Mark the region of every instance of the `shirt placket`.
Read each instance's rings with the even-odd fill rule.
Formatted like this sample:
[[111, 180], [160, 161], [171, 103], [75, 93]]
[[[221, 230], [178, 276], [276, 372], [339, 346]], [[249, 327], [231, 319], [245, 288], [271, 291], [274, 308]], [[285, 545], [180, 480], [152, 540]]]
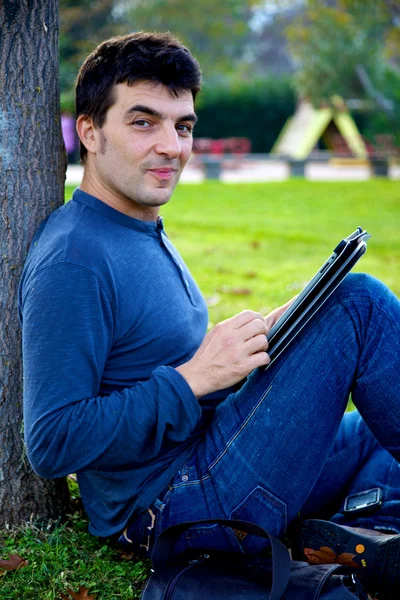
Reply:
[[188, 296], [190, 300], [193, 305], [195, 304], [194, 298], [186, 270], [178, 254], [166, 235], [163, 230], [163, 223], [162, 218], [159, 218], [157, 224], [157, 231], [161, 242], [163, 246], [168, 253], [177, 268], [186, 291]]

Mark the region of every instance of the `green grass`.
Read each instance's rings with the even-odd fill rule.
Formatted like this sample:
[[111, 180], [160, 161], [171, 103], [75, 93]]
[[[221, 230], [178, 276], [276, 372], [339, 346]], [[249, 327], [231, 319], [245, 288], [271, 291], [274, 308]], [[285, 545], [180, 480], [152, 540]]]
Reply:
[[[63, 523], [50, 523], [46, 525], [35, 523], [29, 523], [22, 527], [11, 527], [0, 530], [0, 558], [8, 558], [10, 554], [18, 554], [28, 561], [28, 566], [15, 571], [10, 571], [0, 578], [0, 600], [61, 600], [60, 592], [69, 598], [67, 590], [71, 589], [76, 593], [81, 585], [89, 589], [89, 595], [96, 595], [98, 600], [129, 600], [139, 597], [144, 582], [149, 572], [149, 564], [138, 560], [126, 560], [109, 541], [100, 540], [89, 534], [87, 530], [88, 524], [85, 516], [79, 508]], [[75, 484], [69, 482], [72, 497], [79, 495]]]
[[67, 524], [45, 528], [32, 525], [9, 531], [3, 531], [0, 537], [1, 556], [7, 558], [9, 554], [18, 554], [29, 561], [29, 565], [14, 572], [8, 572], [0, 579], [0, 597], [4, 600], [61, 600], [60, 592], [66, 595], [69, 588], [76, 593], [81, 585], [89, 588], [89, 594], [97, 594], [99, 599], [107, 599], [129, 600], [140, 595], [141, 584], [148, 572], [148, 567], [141, 562], [124, 561], [117, 552], [106, 543], [100, 543], [87, 532], [87, 522], [77, 513], [71, 516]]
[[[400, 182], [384, 180], [344, 183], [325, 183], [290, 180], [282, 183], [229, 185], [211, 181], [200, 185], [182, 185], [178, 187], [170, 203], [161, 210], [168, 235], [183, 256], [209, 303], [210, 321], [215, 323], [247, 308], [265, 313], [286, 301], [296, 294], [313, 275], [340, 239], [361, 225], [372, 233], [368, 251], [355, 268], [379, 277], [400, 296], [399, 266], [400, 262]], [[71, 195], [73, 189], [67, 189], [67, 198]]]
[[[315, 272], [339, 240], [360, 225], [372, 232], [368, 251], [355, 268], [379, 277], [400, 296], [399, 266], [400, 262], [400, 187], [398, 182], [375, 180], [357, 183], [318, 183], [291, 180], [283, 183], [230, 185], [213, 182], [178, 187], [171, 202], [162, 211], [167, 232], [187, 262], [209, 303], [210, 323], [215, 323], [246, 308], [267, 312], [296, 294]], [[5, 600], [58, 600], [68, 587], [76, 591], [82, 584], [100, 600], [130, 600], [134, 594], [137, 598], [149, 565], [133, 561], [124, 561], [111, 545], [97, 540], [87, 533], [87, 521], [83, 514], [76, 511], [65, 524], [46, 528], [31, 526], [0, 531], [0, 559], [16, 552], [29, 560], [29, 566], [0, 578], [0, 597]], [[73, 188], [66, 188], [66, 199], [70, 198]]]

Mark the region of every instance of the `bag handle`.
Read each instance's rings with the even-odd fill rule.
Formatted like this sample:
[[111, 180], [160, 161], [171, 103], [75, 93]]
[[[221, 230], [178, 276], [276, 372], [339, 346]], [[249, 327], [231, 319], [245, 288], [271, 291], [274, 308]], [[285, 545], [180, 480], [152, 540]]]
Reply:
[[269, 600], [279, 600], [286, 588], [289, 580], [291, 559], [287, 548], [278, 540], [272, 536], [261, 527], [253, 523], [239, 520], [217, 519], [202, 520], [182, 523], [168, 527], [159, 535], [154, 545], [152, 553], [152, 562], [154, 570], [164, 567], [170, 564], [173, 553], [174, 546], [179, 536], [192, 526], [196, 526], [204, 524], [215, 524], [236, 529], [243, 532], [256, 535], [269, 540], [271, 545], [272, 553], [272, 586]]

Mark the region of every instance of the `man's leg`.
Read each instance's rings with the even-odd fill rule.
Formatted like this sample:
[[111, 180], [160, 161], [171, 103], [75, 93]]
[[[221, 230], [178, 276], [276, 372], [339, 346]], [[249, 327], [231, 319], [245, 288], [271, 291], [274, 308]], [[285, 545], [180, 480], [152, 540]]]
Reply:
[[[292, 522], [290, 530], [293, 537], [292, 550], [294, 558], [316, 564], [336, 563], [352, 567], [357, 573], [365, 586], [373, 595], [384, 592], [384, 599], [398, 599], [400, 583], [400, 534], [400, 508], [400, 465], [374, 438], [358, 413], [354, 411], [345, 415], [329, 457], [321, 475], [301, 511], [299, 517]], [[382, 504], [351, 513], [344, 512], [345, 497], [373, 489], [380, 488], [382, 495]]]
[[[312, 518], [327, 519], [348, 526], [389, 531], [400, 534], [400, 464], [385, 450], [378, 443], [357, 411], [345, 414], [330, 454], [324, 466], [323, 471], [302, 509], [296, 521]], [[382, 505], [348, 514], [344, 512], [345, 497], [379, 487], [382, 494]]]
[[[177, 475], [170, 487], [159, 522], [161, 528], [182, 520], [213, 517], [227, 517], [256, 521], [272, 533], [281, 535], [303, 506], [321, 474], [334, 442], [351, 391], [355, 403], [367, 424], [382, 446], [386, 447], [396, 459], [400, 459], [400, 393], [398, 382], [400, 367], [400, 302], [382, 283], [367, 276], [348, 276], [324, 307], [279, 359], [266, 370], [252, 373], [240, 391], [228, 397], [217, 409], [210, 427], [191, 460]], [[238, 533], [238, 545], [245, 550], [257, 550], [259, 545], [249, 536], [243, 537]], [[207, 542], [199, 536], [198, 543]]]

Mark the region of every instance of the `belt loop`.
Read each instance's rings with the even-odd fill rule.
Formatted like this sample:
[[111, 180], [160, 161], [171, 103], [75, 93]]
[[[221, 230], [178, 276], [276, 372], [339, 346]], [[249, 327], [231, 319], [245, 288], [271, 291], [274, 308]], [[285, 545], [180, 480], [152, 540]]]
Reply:
[[153, 504], [154, 508], [161, 512], [165, 506], [165, 502], [164, 504], [159, 498], [156, 498]]
[[154, 538], [154, 533], [156, 518], [156, 516], [152, 509], [153, 507], [146, 509], [151, 519], [145, 530], [143, 540], [144, 543], [140, 543], [139, 547], [143, 549], [148, 554], [150, 551], [150, 547]]

